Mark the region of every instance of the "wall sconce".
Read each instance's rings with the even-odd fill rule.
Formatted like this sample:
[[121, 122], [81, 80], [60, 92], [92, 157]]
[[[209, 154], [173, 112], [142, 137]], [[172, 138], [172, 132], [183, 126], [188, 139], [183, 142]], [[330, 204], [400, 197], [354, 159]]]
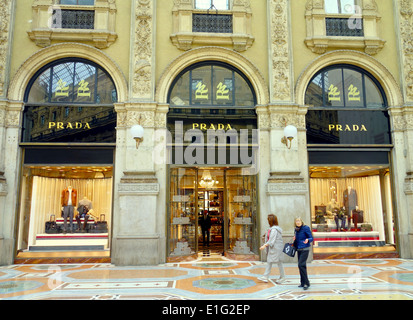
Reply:
[[289, 125], [284, 128], [284, 136], [281, 140], [282, 143], [286, 145], [289, 150], [291, 147], [291, 142], [297, 135], [297, 129], [296, 127], [292, 125]]
[[136, 143], [136, 148], [138, 149], [139, 146], [142, 141], [143, 141], [144, 129], [141, 125], [135, 125], [130, 128], [130, 132], [133, 138], [135, 139]]

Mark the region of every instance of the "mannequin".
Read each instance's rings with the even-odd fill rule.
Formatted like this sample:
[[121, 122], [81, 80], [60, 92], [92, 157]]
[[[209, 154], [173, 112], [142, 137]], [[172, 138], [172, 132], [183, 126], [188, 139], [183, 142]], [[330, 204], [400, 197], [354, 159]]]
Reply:
[[62, 191], [61, 198], [61, 202], [63, 213], [64, 223], [63, 232], [66, 233], [67, 231], [67, 217], [71, 218], [70, 219], [70, 231], [68, 232], [73, 232], [73, 225], [74, 207], [77, 202], [77, 190], [72, 188], [72, 186], [68, 186], [67, 188]]
[[333, 209], [338, 208], [339, 208], [339, 206], [335, 199], [334, 198], [327, 204], [326, 211], [329, 216], [330, 216], [334, 215], [333, 210]]
[[85, 197], [81, 200], [80, 200], [77, 208], [78, 214], [76, 217], [76, 220], [78, 225], [78, 229], [81, 230], [81, 217], [85, 218], [84, 219], [84, 223], [82, 231], [85, 232], [88, 220], [90, 216], [88, 213], [92, 208], [93, 210], [92, 203], [87, 197]]
[[355, 189], [354, 189], [350, 186], [349, 186], [344, 190], [343, 195], [343, 200], [344, 204], [343, 205], [346, 209], [346, 214], [348, 218], [348, 230], [352, 229], [351, 228], [351, 218], [352, 212], [354, 209], [358, 209], [358, 202], [357, 193]]

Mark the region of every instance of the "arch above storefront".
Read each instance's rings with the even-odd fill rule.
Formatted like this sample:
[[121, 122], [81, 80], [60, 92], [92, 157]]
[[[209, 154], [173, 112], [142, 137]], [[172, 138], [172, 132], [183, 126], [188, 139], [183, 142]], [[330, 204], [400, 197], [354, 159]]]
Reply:
[[159, 103], [167, 103], [169, 89], [176, 77], [186, 68], [197, 63], [207, 61], [217, 61], [226, 63], [236, 68], [246, 76], [251, 83], [257, 97], [257, 105], [264, 105], [268, 104], [269, 98], [268, 88], [262, 75], [258, 68], [248, 59], [242, 55], [234, 51], [228, 49], [217, 47], [202, 47], [196, 49], [190, 50], [179, 56], [169, 64], [161, 76], [157, 87], [156, 100]]
[[388, 101], [388, 107], [397, 107], [403, 105], [403, 98], [400, 88], [395, 79], [388, 69], [376, 59], [364, 53], [351, 50], [337, 50], [325, 54], [312, 61], [302, 72], [298, 78], [295, 89], [295, 98], [298, 105], [305, 105], [305, 95], [307, 87], [314, 75], [322, 69], [331, 65], [346, 64], [354, 65], [363, 69], [370, 73], [380, 84], [382, 86]]
[[44, 49], [38, 51], [27, 59], [20, 67], [14, 76], [8, 92], [8, 99], [14, 101], [23, 101], [24, 94], [27, 86], [30, 80], [40, 68], [56, 60], [70, 57], [71, 58], [82, 58], [87, 59], [97, 64], [108, 73], [113, 80], [118, 94], [118, 101], [127, 101], [128, 87], [125, 76], [116, 62], [103, 52], [91, 46], [77, 43], [63, 43], [50, 46]]

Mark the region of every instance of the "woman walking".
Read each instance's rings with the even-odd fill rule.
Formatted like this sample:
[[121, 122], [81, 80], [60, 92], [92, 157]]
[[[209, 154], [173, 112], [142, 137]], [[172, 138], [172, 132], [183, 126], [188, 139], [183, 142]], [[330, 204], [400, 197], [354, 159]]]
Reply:
[[298, 266], [300, 274], [300, 286], [298, 287], [303, 287], [304, 290], [307, 290], [310, 285], [308, 278], [307, 269], [306, 263], [309, 255], [311, 243], [313, 240], [312, 234], [310, 228], [306, 226], [301, 218], [295, 218], [295, 228], [294, 245], [297, 249], [298, 257]]
[[273, 263], [277, 263], [280, 273], [280, 278], [275, 283], [281, 283], [285, 281], [285, 274], [283, 265], [281, 261], [281, 257], [283, 248], [282, 229], [278, 225], [278, 221], [277, 217], [273, 214], [269, 214], [267, 218], [268, 222], [270, 226], [265, 236], [265, 244], [260, 247], [260, 251], [261, 250], [267, 249], [267, 264], [265, 272], [263, 276], [257, 279], [264, 282], [268, 282], [271, 271], [272, 265]]

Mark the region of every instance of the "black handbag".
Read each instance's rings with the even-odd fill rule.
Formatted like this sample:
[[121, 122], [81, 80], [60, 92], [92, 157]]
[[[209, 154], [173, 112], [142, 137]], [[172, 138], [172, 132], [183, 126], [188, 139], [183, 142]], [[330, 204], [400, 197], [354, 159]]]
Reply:
[[291, 257], [294, 257], [296, 253], [296, 249], [293, 245], [292, 243], [287, 243], [284, 245], [283, 252], [286, 254]]

